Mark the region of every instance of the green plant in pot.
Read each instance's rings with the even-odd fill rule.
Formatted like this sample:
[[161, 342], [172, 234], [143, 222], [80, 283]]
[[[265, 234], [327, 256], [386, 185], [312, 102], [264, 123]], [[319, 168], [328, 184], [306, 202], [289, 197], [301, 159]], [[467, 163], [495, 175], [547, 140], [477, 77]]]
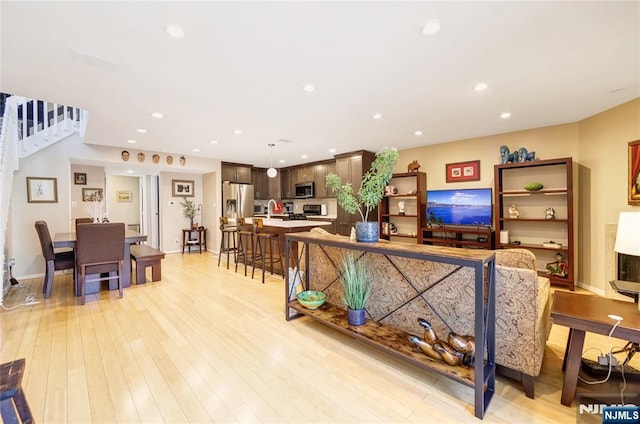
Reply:
[[395, 167], [399, 159], [399, 155], [396, 148], [385, 147], [377, 153], [370, 169], [365, 173], [357, 193], [354, 193], [351, 181], [343, 184], [339, 176], [330, 172], [326, 177], [326, 185], [334, 192], [338, 205], [348, 213], [353, 214], [359, 213], [362, 221], [356, 222], [356, 241], [373, 242], [378, 241], [379, 235], [378, 223], [373, 221], [368, 222], [369, 213], [376, 208], [384, 196], [384, 191], [392, 176]]
[[347, 319], [350, 325], [362, 325], [365, 323], [366, 303], [370, 294], [371, 285], [366, 276], [366, 262], [363, 256], [359, 256], [351, 251], [343, 256], [341, 268], [342, 274], [340, 279], [343, 292], [343, 300], [348, 308], [347, 313]]
[[190, 225], [189, 229], [194, 227], [194, 218], [197, 212], [194, 202], [190, 200], [186, 199], [185, 198], [184, 202], [180, 202], [180, 204], [183, 208], [183, 215], [184, 217], [189, 219], [190, 221]]

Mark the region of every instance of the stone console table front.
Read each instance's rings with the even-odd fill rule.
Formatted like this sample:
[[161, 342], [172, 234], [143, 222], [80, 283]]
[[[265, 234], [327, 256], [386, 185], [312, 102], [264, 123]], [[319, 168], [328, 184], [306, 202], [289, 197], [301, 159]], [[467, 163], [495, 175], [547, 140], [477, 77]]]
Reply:
[[[492, 251], [397, 243], [382, 241], [375, 243], [350, 242], [348, 237], [313, 233], [286, 234], [286, 269], [290, 269], [285, 286], [285, 319], [289, 320], [305, 315], [419, 367], [433, 371], [474, 388], [474, 409], [476, 417], [483, 418], [495, 390], [495, 256]], [[443, 362], [433, 360], [417, 350], [408, 339], [410, 334], [422, 336], [423, 330], [416, 321], [419, 316], [430, 321], [440, 338], [446, 340], [448, 332], [474, 335], [476, 342], [476, 360], [473, 366], [450, 366]], [[367, 307], [367, 322], [362, 326], [350, 326], [346, 319], [346, 312], [341, 300], [340, 269], [341, 257], [346, 253], [354, 253], [367, 261], [367, 276], [373, 285]], [[297, 274], [300, 279], [304, 290], [318, 290], [327, 293], [327, 302], [316, 310], [307, 309], [297, 302], [291, 281]]]

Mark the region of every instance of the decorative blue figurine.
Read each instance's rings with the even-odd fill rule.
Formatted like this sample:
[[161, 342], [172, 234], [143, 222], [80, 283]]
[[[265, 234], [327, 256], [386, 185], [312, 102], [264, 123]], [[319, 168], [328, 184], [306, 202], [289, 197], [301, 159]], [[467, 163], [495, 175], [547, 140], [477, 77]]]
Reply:
[[535, 152], [528, 152], [526, 148], [522, 147], [518, 150], [519, 156], [519, 162], [532, 161], [536, 160], [535, 159]]
[[513, 163], [517, 163], [519, 158], [519, 153], [516, 151], [512, 153], [511, 154], [509, 148], [505, 145], [501, 145], [500, 148], [501, 163], [506, 164], [510, 162]]

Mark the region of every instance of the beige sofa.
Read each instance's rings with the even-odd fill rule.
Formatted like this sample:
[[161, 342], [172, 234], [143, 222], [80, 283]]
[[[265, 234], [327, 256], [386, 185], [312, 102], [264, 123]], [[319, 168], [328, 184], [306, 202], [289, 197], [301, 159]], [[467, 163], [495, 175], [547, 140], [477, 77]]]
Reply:
[[[473, 270], [445, 264], [404, 258], [390, 258], [377, 254], [368, 254], [367, 271], [373, 283], [372, 292], [367, 307], [367, 318], [422, 337], [424, 329], [418, 324], [418, 318], [424, 318], [430, 322], [440, 339], [445, 339], [450, 331], [465, 335], [474, 335], [474, 300], [475, 286]], [[526, 249], [496, 250], [496, 362], [501, 373], [522, 381], [528, 398], [534, 395], [534, 379], [540, 372], [546, 341], [550, 328], [550, 300], [549, 279], [538, 276], [535, 270], [535, 256]], [[327, 302], [339, 307], [344, 307], [341, 300], [342, 294], [336, 267], [344, 250], [336, 248], [310, 244], [310, 289], [324, 291], [327, 295]]]

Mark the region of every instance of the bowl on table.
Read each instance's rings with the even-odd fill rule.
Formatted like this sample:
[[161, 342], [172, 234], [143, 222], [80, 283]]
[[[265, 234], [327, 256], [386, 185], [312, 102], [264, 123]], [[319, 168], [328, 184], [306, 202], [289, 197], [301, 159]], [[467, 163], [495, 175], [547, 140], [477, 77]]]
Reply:
[[325, 293], [320, 291], [309, 290], [298, 293], [297, 298], [299, 303], [305, 307], [309, 309], [316, 309], [322, 305], [325, 302], [327, 297]]

